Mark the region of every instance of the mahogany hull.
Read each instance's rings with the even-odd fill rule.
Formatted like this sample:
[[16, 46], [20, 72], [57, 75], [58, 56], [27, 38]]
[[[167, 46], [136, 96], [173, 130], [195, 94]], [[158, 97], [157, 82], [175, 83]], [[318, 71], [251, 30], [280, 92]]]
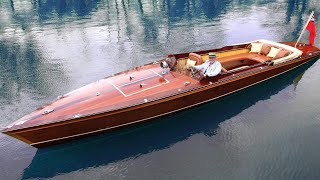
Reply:
[[128, 125], [149, 120], [164, 115], [195, 106], [199, 104], [214, 100], [216, 99], [249, 87], [269, 79], [296, 68], [308, 62], [319, 58], [319, 54], [311, 56], [307, 56], [275, 66], [262, 66], [261, 69], [235, 77], [230, 77], [214, 83], [209, 83], [206, 85], [183, 92], [174, 94], [168, 97], [162, 98], [138, 105], [126, 108], [115, 110], [86, 117], [57, 122], [49, 124], [45, 124], [32, 127], [2, 132], [16, 138], [36, 147], [43, 147], [71, 140], [77, 138], [98, 133]]

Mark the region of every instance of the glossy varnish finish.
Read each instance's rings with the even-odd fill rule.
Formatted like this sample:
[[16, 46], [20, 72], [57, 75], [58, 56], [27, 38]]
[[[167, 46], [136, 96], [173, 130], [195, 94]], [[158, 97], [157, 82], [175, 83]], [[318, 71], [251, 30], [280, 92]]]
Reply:
[[[47, 105], [24, 117], [10, 127], [4, 130], [3, 132], [36, 147], [41, 147], [100, 132], [114, 128], [123, 126], [143, 121], [190, 107], [224, 96], [276, 76], [319, 57], [319, 49], [312, 46], [297, 46], [303, 53], [302, 57], [277, 65], [272, 66], [265, 64], [261, 64], [245, 70], [232, 73], [227, 73], [215, 78], [205, 80], [200, 82], [188, 76], [172, 71], [164, 75], [161, 74], [162, 70], [158, 64], [150, 64], [106, 78], [86, 86], [63, 96], [51, 104]], [[210, 51], [222, 51], [244, 47], [247, 45], [236, 45]], [[180, 54], [174, 56], [177, 58], [183, 58], [189, 54]], [[42, 114], [46, 111], [54, 110], [46, 115]], [[202, 51], [196, 53], [203, 54], [209, 52], [209, 51]], [[285, 43], [292, 46], [295, 43]]]

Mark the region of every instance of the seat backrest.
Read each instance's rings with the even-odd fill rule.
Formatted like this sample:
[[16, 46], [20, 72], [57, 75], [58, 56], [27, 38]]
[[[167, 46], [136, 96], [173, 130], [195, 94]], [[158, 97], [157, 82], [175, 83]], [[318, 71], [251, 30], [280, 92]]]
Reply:
[[194, 53], [189, 53], [189, 59], [195, 61], [196, 61], [196, 65], [199, 65], [203, 63], [203, 59], [202, 59], [201, 55]]

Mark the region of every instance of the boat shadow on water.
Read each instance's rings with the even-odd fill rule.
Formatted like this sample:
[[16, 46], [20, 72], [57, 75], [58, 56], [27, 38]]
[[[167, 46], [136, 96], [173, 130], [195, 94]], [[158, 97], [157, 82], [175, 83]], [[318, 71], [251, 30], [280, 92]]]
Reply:
[[91, 167], [96, 167], [123, 160], [131, 157], [135, 157], [155, 151], [167, 148], [178, 142], [186, 139], [194, 134], [202, 133], [208, 136], [213, 136], [220, 123], [238, 114], [261, 100], [265, 100], [287, 87], [293, 84], [296, 86], [297, 76], [301, 79], [300, 75], [316, 61], [313, 60], [303, 66], [265, 82], [215, 101], [193, 108], [167, 116], [158, 118], [150, 122], [139, 124], [98, 135], [38, 150], [30, 165], [24, 170], [23, 179], [36, 178], [43, 178], [54, 177], [55, 175], [67, 173], [81, 169], [85, 169]]

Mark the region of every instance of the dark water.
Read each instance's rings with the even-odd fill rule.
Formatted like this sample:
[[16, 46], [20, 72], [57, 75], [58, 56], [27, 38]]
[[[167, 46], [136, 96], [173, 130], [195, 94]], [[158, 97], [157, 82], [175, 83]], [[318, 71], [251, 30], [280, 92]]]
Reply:
[[[59, 96], [84, 85], [107, 76], [163, 57], [167, 54], [215, 48], [230, 44], [264, 38], [275, 41], [292, 41], [296, 40], [310, 12], [314, 10], [319, 25], [320, 0], [272, 0], [268, 1], [254, 0], [139, 0], [135, 1], [123, 0], [110, 1], [106, 0], [0, 0], [0, 126], [4, 126]], [[320, 179], [320, 105], [320, 62], [313, 62], [289, 73], [230, 96], [174, 115], [160, 118], [155, 121], [45, 149], [38, 150], [10, 137], [0, 134], [0, 179], [173, 179]], [[308, 32], [301, 38], [306, 42]], [[318, 36], [315, 45], [320, 45]]]

